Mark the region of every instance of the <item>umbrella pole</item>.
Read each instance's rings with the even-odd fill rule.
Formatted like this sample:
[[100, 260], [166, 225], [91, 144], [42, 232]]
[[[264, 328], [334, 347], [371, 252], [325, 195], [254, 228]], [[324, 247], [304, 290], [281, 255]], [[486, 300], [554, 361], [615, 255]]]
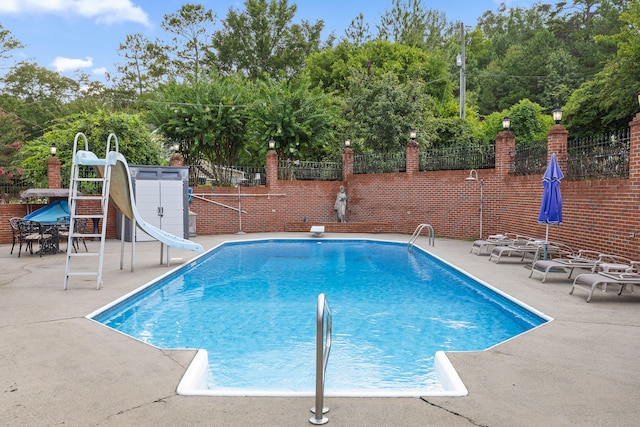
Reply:
[[548, 233], [549, 225], [547, 222], [546, 226], [546, 230], [544, 246], [544, 255], [543, 259], [546, 260], [547, 260], [548, 252]]

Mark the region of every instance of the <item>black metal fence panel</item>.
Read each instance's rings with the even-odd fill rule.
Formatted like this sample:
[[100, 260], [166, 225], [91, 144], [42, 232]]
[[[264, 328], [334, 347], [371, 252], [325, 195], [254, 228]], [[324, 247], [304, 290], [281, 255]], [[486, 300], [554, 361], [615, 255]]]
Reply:
[[12, 175], [10, 176], [4, 175], [0, 177], [0, 203], [6, 203], [15, 202], [20, 200], [20, 194], [25, 190], [31, 188], [41, 188], [34, 180], [30, 178], [28, 173], [24, 173], [21, 175]]
[[481, 169], [495, 168], [495, 143], [489, 144], [474, 144], [452, 145], [441, 147], [433, 147], [420, 151], [420, 162], [419, 171], [425, 171], [452, 170]]
[[406, 172], [406, 152], [400, 153], [372, 153], [356, 155], [354, 157], [354, 174], [368, 174], [396, 172]]
[[230, 186], [240, 184], [244, 186], [258, 186], [266, 184], [266, 179], [265, 166], [257, 165], [215, 166], [203, 161], [191, 166], [189, 170], [189, 179], [190, 185], [204, 185], [209, 184], [215, 186]]
[[630, 128], [610, 133], [568, 142], [567, 149], [568, 153], [566, 178], [574, 180], [589, 179], [628, 179], [629, 172]]
[[314, 161], [292, 160], [283, 159], [285, 160], [279, 160], [278, 175], [278, 180], [297, 180], [334, 181], [338, 181], [342, 180], [342, 162]]
[[547, 166], [547, 140], [542, 140], [540, 141], [536, 141], [517, 144], [516, 145], [514, 164], [514, 175], [522, 175], [539, 174], [544, 173]]

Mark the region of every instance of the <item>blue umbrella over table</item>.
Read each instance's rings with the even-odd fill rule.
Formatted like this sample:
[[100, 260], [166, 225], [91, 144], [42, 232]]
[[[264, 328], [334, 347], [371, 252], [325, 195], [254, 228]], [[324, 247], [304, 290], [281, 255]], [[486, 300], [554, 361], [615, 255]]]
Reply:
[[544, 254], [544, 259], [547, 259], [548, 239], [548, 234], [549, 224], [558, 224], [562, 223], [562, 200], [560, 188], [560, 181], [564, 176], [558, 164], [556, 154], [553, 153], [542, 179], [543, 187], [543, 192], [538, 220], [539, 223], [546, 224], [546, 228]]

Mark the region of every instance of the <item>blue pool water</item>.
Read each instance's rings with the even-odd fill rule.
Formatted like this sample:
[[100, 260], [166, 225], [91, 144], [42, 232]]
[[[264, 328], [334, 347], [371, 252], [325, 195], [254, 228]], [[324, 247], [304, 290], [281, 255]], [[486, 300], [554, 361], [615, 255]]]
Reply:
[[477, 351], [486, 349], [544, 323], [546, 319], [418, 248], [407, 249], [407, 244], [364, 240], [316, 240], [270, 240], [227, 243], [96, 315], [94, 319], [114, 329], [161, 348], [195, 348], [208, 350], [209, 368], [206, 389], [223, 391], [258, 390], [279, 393], [313, 392], [315, 377], [315, 338], [317, 294], [324, 293], [333, 313], [333, 343], [326, 375], [327, 394], [404, 390], [436, 390], [441, 386], [433, 366], [436, 351]]

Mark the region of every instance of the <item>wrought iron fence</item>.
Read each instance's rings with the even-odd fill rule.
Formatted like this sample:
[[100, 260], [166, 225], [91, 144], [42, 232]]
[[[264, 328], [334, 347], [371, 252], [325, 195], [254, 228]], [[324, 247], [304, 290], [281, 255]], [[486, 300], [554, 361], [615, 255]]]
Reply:
[[568, 151], [567, 170], [566, 174], [567, 178], [577, 180], [589, 178], [604, 178], [625, 179], [629, 177], [630, 130], [628, 128], [623, 130], [601, 135], [568, 142], [567, 151]]
[[[84, 194], [100, 194], [102, 190], [102, 185], [98, 182], [94, 182], [80, 181], [78, 184], [78, 191]], [[79, 178], [96, 178], [97, 176], [96, 172], [93, 166], [78, 165], [78, 172]], [[71, 171], [69, 167], [61, 170], [61, 188], [69, 188], [70, 182], [70, 175]]]
[[334, 181], [342, 180], [342, 162], [314, 161], [310, 161], [279, 159], [278, 176], [278, 180], [311, 180]]
[[0, 178], [0, 203], [6, 203], [15, 202], [20, 200], [20, 194], [26, 189], [39, 187], [29, 175], [28, 172], [22, 175], [9, 177], [5, 175]]
[[487, 144], [476, 144], [452, 145], [441, 147], [434, 147], [420, 151], [420, 171], [454, 170], [495, 168], [495, 143]]
[[516, 144], [514, 163], [514, 175], [522, 175], [539, 174], [544, 173], [547, 165], [547, 140], [536, 141]]
[[400, 153], [372, 153], [356, 155], [354, 157], [354, 174], [380, 173], [399, 172], [406, 172], [406, 152], [402, 152]]
[[201, 160], [197, 165], [190, 166], [190, 185], [201, 185], [210, 184], [216, 186], [230, 186], [240, 183], [244, 186], [258, 186], [266, 184], [265, 166], [257, 165], [217, 166]]

